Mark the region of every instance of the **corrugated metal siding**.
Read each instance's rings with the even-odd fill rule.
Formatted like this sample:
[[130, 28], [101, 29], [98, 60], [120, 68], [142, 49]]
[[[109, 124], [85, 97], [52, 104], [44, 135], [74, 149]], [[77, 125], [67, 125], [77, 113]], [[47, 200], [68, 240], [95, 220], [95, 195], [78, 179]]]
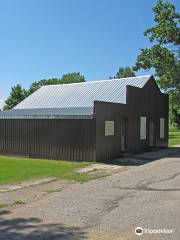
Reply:
[[51, 108], [29, 109], [14, 109], [0, 112], [0, 119], [92, 119], [93, 117], [93, 108], [85, 108], [81, 107], [83, 108], [63, 108], [57, 109]]
[[126, 103], [126, 86], [130, 85], [137, 87], [142, 88], [150, 78], [149, 74], [148, 76], [144, 76], [131, 78], [127, 78], [108, 80], [96, 81], [81, 83], [66, 84], [56, 85], [52, 85], [44, 86], [28, 97], [16, 106], [14, 109], [42, 108], [63, 108], [86, 107], [93, 107], [95, 101], [101, 101], [119, 103]]
[[[148, 83], [145, 88], [141, 89], [135, 88], [128, 88], [129, 101], [127, 105], [122, 104], [99, 102], [95, 102], [96, 122], [96, 157], [97, 161], [103, 161], [108, 160], [119, 157], [121, 154], [121, 120], [126, 118], [127, 124], [127, 152], [136, 153], [148, 151], [149, 145], [150, 119], [154, 122], [154, 137], [153, 141], [155, 147], [167, 147], [168, 145], [168, 96], [161, 93], [157, 87], [155, 80], [151, 79]], [[147, 135], [145, 140], [140, 140], [140, 117], [144, 116], [148, 117], [147, 118], [146, 131]], [[115, 128], [115, 132], [114, 136], [105, 136], [105, 121], [114, 121]], [[160, 140], [160, 119], [161, 117], [165, 118], [165, 138]]]
[[58, 159], [64, 160], [83, 161], [95, 161], [95, 121], [93, 120], [0, 120], [0, 153], [5, 154], [22, 155], [26, 156], [39, 158]]

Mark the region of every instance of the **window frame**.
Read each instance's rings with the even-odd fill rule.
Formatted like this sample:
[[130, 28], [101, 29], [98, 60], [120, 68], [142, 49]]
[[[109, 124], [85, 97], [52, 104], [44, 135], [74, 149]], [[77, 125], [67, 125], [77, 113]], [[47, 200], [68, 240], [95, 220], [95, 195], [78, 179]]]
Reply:
[[105, 130], [104, 128], [105, 132], [105, 134], [104, 132], [105, 136], [114, 136], [114, 121], [110, 120], [106, 120], [108, 121], [105, 121]]
[[159, 129], [160, 133], [159, 131], [160, 137], [160, 139], [164, 139], [165, 137], [165, 118], [164, 117], [160, 117], [160, 128]]
[[140, 118], [140, 140], [146, 140], [147, 138], [147, 117], [145, 116], [141, 117]]

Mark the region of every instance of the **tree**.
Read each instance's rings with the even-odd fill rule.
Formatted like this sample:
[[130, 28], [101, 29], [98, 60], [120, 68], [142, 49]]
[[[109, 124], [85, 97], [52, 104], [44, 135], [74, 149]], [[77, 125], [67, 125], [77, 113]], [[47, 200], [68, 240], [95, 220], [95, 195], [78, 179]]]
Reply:
[[26, 93], [25, 89], [22, 89], [21, 85], [17, 84], [16, 86], [12, 87], [10, 93], [9, 97], [5, 100], [5, 104], [3, 109], [6, 110], [8, 110], [14, 107], [15, 106], [25, 98], [26, 94]]
[[78, 72], [74, 72], [72, 73], [64, 74], [61, 79], [61, 83], [65, 84], [68, 83], [72, 83], [85, 82], [85, 77]]
[[176, 92], [172, 92], [174, 93], [170, 93], [169, 98], [170, 104], [169, 108], [169, 112], [171, 119], [170, 119], [172, 124], [175, 123], [177, 124], [177, 127], [179, 127], [178, 123], [180, 122], [180, 94]]
[[35, 82], [32, 83], [27, 91], [26, 97], [27, 96], [28, 96], [34, 92], [41, 87], [46, 85], [50, 85], [61, 84], [61, 79], [55, 78], [51, 78], [53, 79], [43, 79], [39, 81]]
[[85, 81], [85, 77], [78, 72], [74, 72], [72, 73], [64, 74], [61, 79], [55, 78], [47, 79], [43, 79], [39, 81], [33, 82], [27, 90], [21, 88], [21, 87], [19, 84], [12, 88], [10, 94], [10, 95], [5, 102], [4, 110], [12, 109], [14, 107], [20, 102], [28, 96], [34, 92], [42, 86], [49, 85], [61, 84], [74, 83], [84, 82]]
[[63, 84], [72, 83], [84, 82], [85, 81], [85, 77], [78, 72], [74, 72], [72, 73], [64, 74], [60, 79], [56, 78], [47, 79], [43, 79], [39, 81], [32, 83], [27, 91], [27, 96], [31, 94], [42, 86], [49, 85]]
[[179, 108], [180, 90], [180, 25], [180, 14], [176, 12], [175, 6], [172, 3], [160, 0], [158, 0], [154, 7], [153, 7], [155, 26], [147, 29], [143, 34], [149, 38], [149, 41], [153, 43], [152, 47], [148, 48], [141, 49], [136, 61], [135, 65], [133, 68], [135, 71], [141, 69], [148, 69], [153, 68], [155, 71], [155, 75], [157, 82], [164, 91], [170, 95], [170, 120], [180, 127], [180, 112]]
[[131, 67], [120, 67], [118, 71], [114, 77], [110, 77], [111, 80], [112, 78], [115, 79], [122, 78], [131, 77], [135, 77], [135, 73], [133, 71]]

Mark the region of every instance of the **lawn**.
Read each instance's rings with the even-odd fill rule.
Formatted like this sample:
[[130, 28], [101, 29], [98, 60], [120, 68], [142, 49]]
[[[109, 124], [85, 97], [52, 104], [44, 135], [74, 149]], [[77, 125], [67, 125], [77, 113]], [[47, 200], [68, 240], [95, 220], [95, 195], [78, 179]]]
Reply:
[[169, 133], [169, 146], [173, 146], [174, 145], [180, 144], [180, 129], [170, 128]]
[[68, 179], [80, 181], [86, 181], [88, 180], [88, 176], [84, 174], [80, 174], [72, 172], [76, 168], [78, 168], [87, 165], [91, 163], [83, 162], [78, 162], [62, 161], [46, 160], [34, 159], [15, 157], [0, 156], [0, 184], [3, 184], [7, 183], [20, 181], [25, 180], [36, 178], [51, 177], [55, 177], [64, 179]]

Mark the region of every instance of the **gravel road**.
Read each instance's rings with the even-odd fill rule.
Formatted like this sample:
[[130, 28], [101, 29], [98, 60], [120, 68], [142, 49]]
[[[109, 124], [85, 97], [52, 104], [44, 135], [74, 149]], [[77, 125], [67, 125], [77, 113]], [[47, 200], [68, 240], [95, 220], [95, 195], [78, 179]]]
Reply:
[[[138, 166], [131, 166], [125, 171], [121, 171], [117, 173], [99, 180], [95, 180], [82, 184], [73, 184], [71, 188], [67, 188], [60, 192], [54, 192], [45, 196], [45, 197], [28, 203], [15, 208], [11, 208], [4, 210], [0, 209], [0, 240], [20, 240], [24, 239], [33, 240], [78, 239], [76, 240], [86, 239], [103, 240], [110, 239], [114, 240], [118, 239], [123, 240], [137, 239], [180, 240], [180, 149], [177, 148], [167, 157]], [[143, 236], [137, 236], [134, 232], [136, 227], [142, 227], [144, 231]], [[169, 230], [169, 233], [146, 233], [144, 232], [158, 229], [161, 231]]]

